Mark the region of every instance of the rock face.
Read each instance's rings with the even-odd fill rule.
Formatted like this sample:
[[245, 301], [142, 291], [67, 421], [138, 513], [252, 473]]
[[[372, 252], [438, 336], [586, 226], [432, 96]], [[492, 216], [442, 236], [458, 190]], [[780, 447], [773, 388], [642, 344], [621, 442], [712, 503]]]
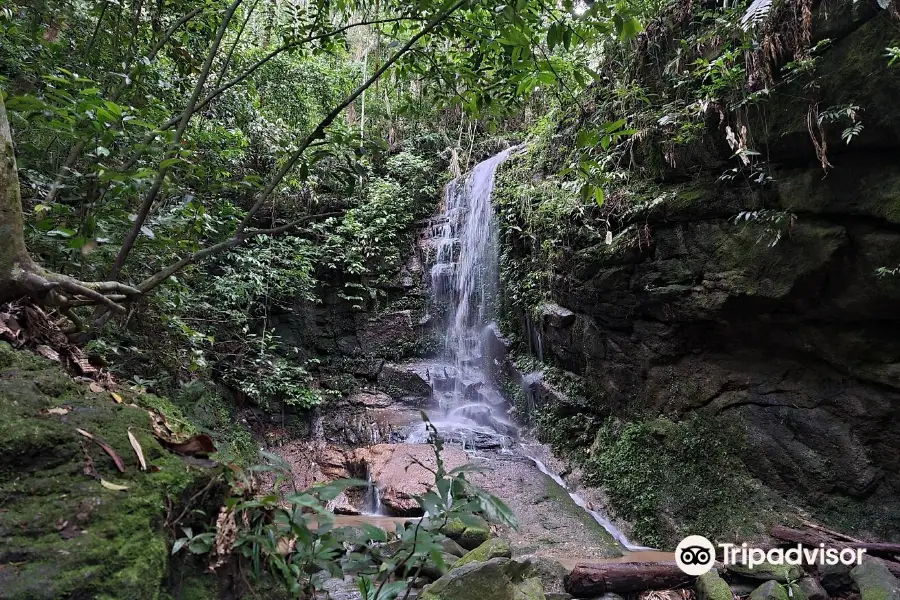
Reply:
[[[179, 513], [181, 504], [204, 487], [217, 470], [192, 467], [161, 447], [150, 434], [147, 410], [114, 402], [108, 393], [93, 393], [85, 386], [76, 384], [55, 365], [0, 342], [0, 495], [4, 509], [0, 512], [0, 596], [8, 600], [55, 600], [65, 598], [125, 598], [151, 600], [158, 598], [169, 569], [171, 541], [163, 527], [169, 501]], [[78, 433], [79, 427], [106, 443], [123, 461], [124, 472], [120, 472], [108, 454]], [[138, 439], [146, 460], [155, 470], [139, 471], [127, 434], [129, 430]], [[227, 490], [212, 486], [207, 497], [211, 504], [193, 505], [214, 514]], [[122, 491], [109, 490], [102, 485], [100, 479], [128, 487]]]
[[[698, 413], [741, 426], [742, 460], [753, 476], [792, 501], [812, 508], [818, 517], [845, 527], [900, 539], [900, 313], [900, 276], [879, 276], [878, 269], [900, 266], [900, 121], [887, 96], [900, 96], [900, 76], [881, 67], [882, 42], [891, 28], [890, 19], [844, 16], [851, 2], [839, 2], [827, 21], [817, 11], [815, 38], [838, 27], [842, 34], [823, 58], [828, 104], [858, 104], [878, 114], [879, 129], [860, 146], [832, 143], [832, 169], [826, 178], [814, 155], [806, 126], [807, 102], [774, 103], [765, 107], [772, 146], [774, 185], [762, 188], [720, 182], [725, 157], [714, 166], [691, 163], [692, 179], [663, 180], [656, 198], [621, 216], [611, 245], [595, 238], [576, 238], [552, 266], [551, 303], [533, 307], [545, 358], [571, 372], [587, 392], [581, 398], [545, 396], [543, 401], [557, 412], [549, 421], [577, 423], [637, 413], [667, 415], [679, 420]], [[589, 426], [563, 435], [584, 438], [582, 452], [593, 443]], [[778, 225], [766, 219], [780, 213]]]
[[[350, 478], [368, 478], [379, 488], [382, 505], [394, 516], [418, 516], [420, 509], [413, 496], [422, 495], [434, 485], [433, 470], [437, 467], [433, 447], [427, 444], [382, 444], [356, 449], [347, 449], [334, 446], [317, 446], [308, 444], [303, 446], [310, 456], [303, 456], [306, 460], [288, 460], [294, 467], [294, 478], [304, 487], [316, 482]], [[348, 490], [331, 508], [337, 512], [358, 514], [362, 507], [362, 490]], [[468, 463], [468, 457], [464, 450], [456, 448], [445, 448], [441, 455], [448, 470]]]

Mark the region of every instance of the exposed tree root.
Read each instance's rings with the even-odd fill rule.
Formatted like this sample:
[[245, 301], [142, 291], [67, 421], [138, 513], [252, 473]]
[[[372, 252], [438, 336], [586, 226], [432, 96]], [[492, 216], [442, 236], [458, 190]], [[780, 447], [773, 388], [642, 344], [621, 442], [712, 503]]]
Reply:
[[80, 321], [72, 314], [71, 308], [79, 306], [101, 305], [118, 313], [127, 312], [123, 302], [134, 300], [142, 294], [139, 290], [125, 284], [113, 281], [97, 282], [84, 282], [65, 275], [49, 272], [30, 260], [26, 260], [15, 264], [4, 277], [0, 277], [0, 301], [22, 298], [30, 298], [42, 305], [55, 307], [72, 320], [76, 326], [80, 326]]

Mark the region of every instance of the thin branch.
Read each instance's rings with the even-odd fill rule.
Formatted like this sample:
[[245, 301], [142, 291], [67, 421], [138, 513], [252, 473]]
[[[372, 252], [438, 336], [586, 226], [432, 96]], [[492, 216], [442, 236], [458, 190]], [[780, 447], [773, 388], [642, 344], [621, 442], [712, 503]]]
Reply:
[[242, 244], [250, 237], [260, 235], [276, 235], [307, 221], [331, 217], [342, 213], [336, 212], [328, 212], [319, 214], [307, 215], [293, 221], [285, 226], [269, 229], [252, 229], [241, 233], [237, 233], [232, 237], [209, 247], [200, 250], [176, 262], [146, 279], [138, 285], [137, 289], [144, 295], [165, 281], [171, 276], [190, 265], [197, 263], [209, 257]]
[[[51, 186], [43, 200], [43, 204], [53, 202], [61, 190], [65, 179], [83, 153], [86, 147], [86, 140], [80, 140], [72, 146], [65, 162], [58, 172]], [[156, 56], [179, 28], [204, 10], [200, 7], [184, 15], [173, 23], [151, 50], [148, 56], [149, 61], [155, 60]], [[110, 96], [110, 101], [117, 102], [125, 90], [125, 85]], [[128, 74], [128, 79], [135, 79], [141, 65], [135, 65]], [[108, 6], [107, 2], [104, 7]]]
[[313, 215], [308, 215], [294, 220], [284, 225], [267, 229], [251, 229], [246, 231], [245, 234], [247, 237], [259, 235], [278, 235], [296, 227], [298, 225], [312, 219], [322, 219], [334, 216], [341, 216], [343, 213], [339, 211], [324, 213]]
[[[170, 146], [170, 150], [166, 154], [167, 159], [175, 157], [187, 126], [210, 72], [212, 65], [228, 26], [236, 10], [243, 0], [234, 0], [228, 8], [222, 19], [201, 71], [186, 107], [181, 116], [179, 124]], [[149, 214], [151, 208], [163, 184], [169, 170], [168, 166], [160, 166], [150, 188], [147, 192], [130, 231], [119, 250], [108, 278], [112, 280], [118, 279], [122, 268]]]
[[244, 31], [256, 7], [258, 6], [259, 0], [257, 0], [248, 11], [246, 16], [239, 29], [220, 70], [217, 76], [215, 87], [219, 86], [229, 67], [234, 53], [240, 41]]
[[342, 102], [331, 110], [304, 140], [296, 151], [291, 154], [265, 189], [258, 195], [255, 203], [237, 228], [238, 235], [243, 231], [275, 189], [295, 165], [309, 146], [317, 140], [324, 137], [325, 131], [341, 113], [369, 87], [374, 83], [398, 60], [423, 37], [432, 31], [457, 10], [463, 6], [468, 0], [457, 0], [454, 4], [434, 17], [415, 35], [363, 83]]

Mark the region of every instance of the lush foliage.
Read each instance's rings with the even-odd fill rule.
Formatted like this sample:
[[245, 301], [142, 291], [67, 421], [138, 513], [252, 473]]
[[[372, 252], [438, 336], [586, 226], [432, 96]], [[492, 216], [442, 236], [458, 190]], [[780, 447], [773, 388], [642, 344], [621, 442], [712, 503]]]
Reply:
[[[367, 600], [390, 600], [407, 596], [413, 580], [427, 562], [446, 569], [440, 543], [449, 531], [458, 526], [481, 526], [484, 522], [477, 514], [507, 526], [516, 527], [516, 518], [501, 501], [468, 483], [465, 474], [478, 469], [469, 464], [447, 471], [441, 456], [443, 445], [434, 426], [428, 423], [437, 465], [432, 489], [416, 499], [424, 515], [422, 519], [399, 523], [392, 533], [368, 524], [357, 527], [336, 527], [334, 514], [327, 508], [328, 503], [348, 488], [369, 485], [365, 480], [341, 480], [300, 491], [283, 489], [286, 482], [291, 480], [291, 468], [275, 455], [264, 453], [268, 464], [253, 467], [251, 471], [274, 473], [276, 480], [272, 493], [260, 498], [234, 497], [227, 501], [218, 518], [215, 530], [196, 533], [190, 528], [174, 544], [172, 553], [176, 554], [184, 549], [196, 554], [208, 554], [219, 566], [231, 555], [242, 557], [257, 580], [267, 572], [280, 582], [292, 598], [313, 598], [328, 578], [355, 573], [360, 591]], [[246, 477], [238, 475], [237, 489], [251, 489]]]

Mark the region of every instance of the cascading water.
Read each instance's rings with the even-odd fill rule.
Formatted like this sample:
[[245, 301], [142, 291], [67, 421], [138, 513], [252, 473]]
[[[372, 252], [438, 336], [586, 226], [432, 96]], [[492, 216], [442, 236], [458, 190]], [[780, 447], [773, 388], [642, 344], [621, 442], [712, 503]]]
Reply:
[[[424, 371], [432, 386], [436, 410], [428, 415], [446, 442], [457, 442], [470, 451], [496, 450], [532, 461], [534, 467], [566, 490], [574, 502], [586, 512], [628, 550], [643, 549], [632, 543], [604, 516], [590, 508], [585, 501], [569, 489], [561, 478], [514, 441], [518, 438], [518, 427], [508, 415], [508, 405], [491, 378], [494, 357], [483, 342], [493, 320], [498, 292], [498, 229], [491, 201], [496, 169], [520, 148], [514, 146], [477, 165], [470, 173], [451, 182], [446, 188], [441, 217], [433, 221], [430, 239], [434, 249], [431, 277], [433, 299], [432, 310], [442, 321], [445, 333], [442, 362], [427, 364]], [[429, 439], [425, 425], [412, 426], [406, 437], [408, 443], [423, 443]], [[529, 333], [532, 349], [540, 356], [540, 337]]]

